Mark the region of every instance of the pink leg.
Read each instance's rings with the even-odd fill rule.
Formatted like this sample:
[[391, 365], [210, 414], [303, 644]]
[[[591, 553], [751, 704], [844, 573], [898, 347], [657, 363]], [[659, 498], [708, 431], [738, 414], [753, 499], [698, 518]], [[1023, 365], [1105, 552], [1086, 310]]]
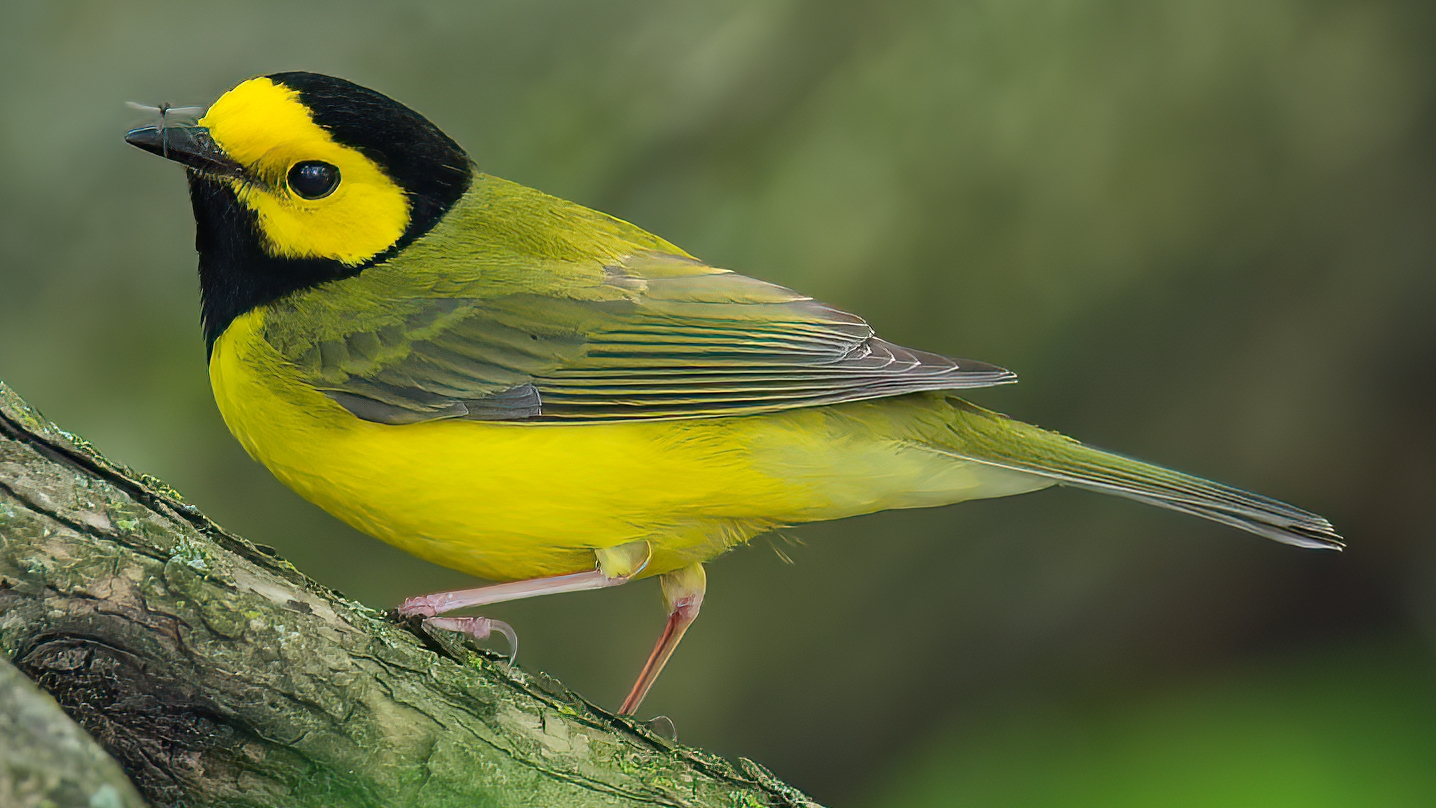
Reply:
[[585, 572], [497, 584], [463, 590], [441, 592], [408, 598], [396, 609], [401, 617], [422, 616], [425, 624], [437, 628], [467, 633], [479, 640], [487, 639], [495, 629], [508, 639], [512, 650], [511, 658], [516, 655], [517, 637], [512, 627], [501, 621], [480, 617], [442, 618], [436, 616], [462, 608], [487, 605], [545, 595], [606, 588], [626, 583], [646, 567], [651, 552], [647, 542], [634, 542], [617, 547], [596, 550], [597, 569]]
[[661, 672], [688, 628], [699, 613], [706, 588], [706, 575], [701, 564], [695, 563], [683, 569], [663, 575], [661, 579], [664, 596], [669, 608], [669, 616], [664, 630], [619, 711], [620, 716], [634, 714]]
[[407, 598], [398, 608], [399, 614], [406, 617], [415, 616], [431, 617], [463, 608], [487, 605], [545, 595], [598, 589], [625, 583], [627, 578], [608, 578], [600, 568], [591, 571], [551, 577], [503, 583], [463, 590], [448, 591]]
[[594, 551], [597, 568], [590, 571], [550, 577], [509, 582], [468, 589], [442, 592], [408, 598], [398, 608], [399, 615], [406, 617], [417, 616], [432, 617], [462, 608], [487, 605], [545, 595], [605, 588], [625, 584], [646, 567], [651, 554], [648, 544], [640, 541]]

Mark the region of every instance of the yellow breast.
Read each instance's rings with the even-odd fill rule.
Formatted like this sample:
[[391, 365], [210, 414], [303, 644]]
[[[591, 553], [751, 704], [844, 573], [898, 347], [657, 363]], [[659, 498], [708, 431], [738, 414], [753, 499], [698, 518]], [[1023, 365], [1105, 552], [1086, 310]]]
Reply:
[[659, 574], [717, 554], [767, 528], [804, 504], [801, 490], [755, 468], [742, 425], [733, 420], [585, 425], [522, 425], [450, 420], [404, 425], [364, 422], [298, 379], [260, 336], [262, 310], [237, 318], [216, 343], [210, 366], [212, 386], [225, 422], [247, 451], [297, 492], [358, 529], [436, 563], [492, 579], [515, 579], [592, 569], [592, 550], [641, 539], [654, 543], [654, 556], [646, 574]]
[[391, 425], [362, 421], [299, 378], [262, 336], [263, 309], [238, 317], [215, 344], [210, 365], [212, 388], [226, 424], [250, 454], [301, 495], [360, 530], [435, 563], [494, 580], [513, 580], [593, 569], [595, 550], [644, 539], [654, 551], [644, 575], [656, 575], [706, 560], [774, 526], [837, 518], [891, 508], [927, 506], [1042, 487], [1032, 479], [953, 459], [950, 453], [933, 452], [924, 436], [944, 430], [942, 397], [924, 394], [742, 417], [577, 425], [521, 424], [457, 420]]

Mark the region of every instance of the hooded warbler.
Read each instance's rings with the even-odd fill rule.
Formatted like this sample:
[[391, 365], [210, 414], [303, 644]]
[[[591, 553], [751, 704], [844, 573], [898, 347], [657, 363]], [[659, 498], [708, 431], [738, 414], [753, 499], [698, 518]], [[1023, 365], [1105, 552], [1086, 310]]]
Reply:
[[702, 605], [705, 562], [771, 528], [893, 509], [934, 506], [1068, 485], [1162, 506], [1301, 547], [1340, 548], [1343, 542], [1326, 519], [1280, 502], [1098, 449], [967, 403], [955, 391], [1013, 382], [1014, 374], [993, 365], [900, 347], [877, 337], [865, 321], [785, 288], [712, 266], [628, 222], [481, 172], [457, 144], [419, 114], [375, 91], [321, 74], [290, 72], [247, 80], [221, 96], [193, 126], [158, 125], [130, 131], [127, 142], [185, 165], [196, 222], [203, 323], [213, 392], [225, 423], [250, 454], [295, 491], [355, 528], [438, 564], [502, 583], [408, 599], [399, 612], [482, 637], [510, 627], [481, 617], [437, 617], [455, 609], [660, 576], [670, 619], [620, 712], [633, 713]]

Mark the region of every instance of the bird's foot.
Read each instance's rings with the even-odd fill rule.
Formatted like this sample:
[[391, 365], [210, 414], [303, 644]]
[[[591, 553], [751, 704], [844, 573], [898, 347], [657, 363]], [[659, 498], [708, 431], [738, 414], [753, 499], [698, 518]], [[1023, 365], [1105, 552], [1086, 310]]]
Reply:
[[643, 571], [651, 558], [651, 548], [646, 541], [637, 541], [615, 547], [595, 550], [596, 569], [550, 577], [506, 582], [468, 589], [433, 593], [409, 598], [403, 601], [395, 611], [400, 618], [421, 618], [424, 627], [462, 633], [480, 641], [487, 640], [496, 631], [509, 641], [511, 664], [517, 652], [517, 636], [513, 628], [501, 621], [483, 617], [438, 617], [443, 614], [459, 609], [477, 607], [543, 595], [614, 587], [625, 583]]
[[484, 617], [428, 617], [423, 620], [424, 627], [465, 634], [480, 642], [487, 640], [495, 633], [504, 636], [509, 646], [508, 663], [513, 666], [516, 658], [518, 644], [516, 631], [506, 622]]
[[415, 596], [405, 599], [397, 608], [397, 615], [403, 618], [416, 617], [432, 618], [438, 615], [441, 611], [438, 604], [433, 601], [446, 593], [436, 593], [432, 595]]

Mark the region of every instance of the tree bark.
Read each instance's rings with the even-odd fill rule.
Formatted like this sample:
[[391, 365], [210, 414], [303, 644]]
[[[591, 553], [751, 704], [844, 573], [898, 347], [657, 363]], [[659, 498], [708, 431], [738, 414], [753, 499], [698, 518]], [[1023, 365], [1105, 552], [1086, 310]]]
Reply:
[[0, 804], [9, 808], [43, 808], [47, 806], [92, 806], [96, 808], [142, 808], [143, 802], [118, 764], [97, 745], [89, 735], [62, 711], [54, 700], [18, 671], [4, 658], [0, 656]]
[[401, 625], [310, 580], [272, 552], [224, 531], [162, 483], [107, 461], [82, 440], [53, 426], [0, 382], [0, 651], [49, 694], [121, 764], [141, 794], [155, 805], [292, 806], [814, 806], [811, 801], [749, 760], [733, 763], [674, 743], [595, 707], [546, 677], [531, 676], [492, 655], [468, 649], [448, 635]]

